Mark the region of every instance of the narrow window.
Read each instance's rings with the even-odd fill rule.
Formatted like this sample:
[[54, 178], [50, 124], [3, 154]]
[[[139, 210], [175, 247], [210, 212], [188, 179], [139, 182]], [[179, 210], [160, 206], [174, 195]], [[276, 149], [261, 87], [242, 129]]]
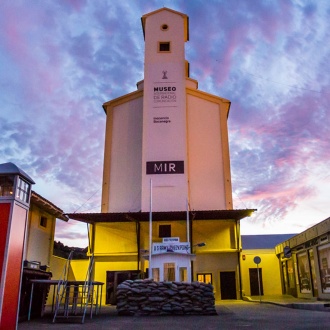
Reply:
[[167, 282], [171, 281], [175, 281], [175, 263], [164, 263], [164, 281], [168, 281]]
[[5, 196], [10, 196], [13, 194], [14, 184], [14, 176], [0, 176], [0, 197]]
[[153, 279], [155, 282], [159, 282], [160, 278], [159, 280], [159, 268], [153, 268], [152, 271], [152, 275]]
[[43, 216], [41, 216], [40, 219], [40, 226], [46, 228], [47, 226], [47, 218]]
[[23, 201], [23, 202], [27, 203], [29, 200], [29, 196], [30, 184], [29, 184], [20, 178], [18, 178], [18, 182], [17, 186], [16, 197]]
[[170, 52], [170, 42], [159, 42], [159, 52]]
[[179, 268], [180, 276], [180, 281], [183, 282], [187, 282], [188, 280], [187, 267], [181, 267]]
[[160, 238], [167, 237], [171, 237], [171, 225], [159, 225], [159, 236]]

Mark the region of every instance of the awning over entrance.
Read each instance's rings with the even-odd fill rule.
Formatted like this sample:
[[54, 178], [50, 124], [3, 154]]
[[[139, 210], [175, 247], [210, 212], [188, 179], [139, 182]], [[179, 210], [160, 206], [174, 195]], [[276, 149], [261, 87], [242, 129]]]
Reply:
[[[149, 221], [149, 212], [123, 212], [119, 213], [71, 213], [65, 214], [71, 219], [91, 224], [106, 222], [129, 222], [133, 221], [140, 222], [145, 222]], [[251, 215], [257, 209], [240, 209], [236, 210], [219, 210], [197, 211], [189, 211], [189, 217], [192, 221], [195, 220], [240, 220]], [[187, 219], [187, 211], [172, 211], [170, 212], [152, 212], [152, 221], [181, 221]]]

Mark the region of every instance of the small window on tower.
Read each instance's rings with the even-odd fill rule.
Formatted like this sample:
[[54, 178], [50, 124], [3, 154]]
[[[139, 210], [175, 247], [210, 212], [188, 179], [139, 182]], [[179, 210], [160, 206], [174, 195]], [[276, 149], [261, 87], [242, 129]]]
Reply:
[[171, 237], [171, 225], [159, 225], [159, 236], [160, 238], [167, 237]]
[[159, 42], [159, 52], [170, 52], [170, 42]]
[[41, 216], [40, 221], [40, 226], [46, 228], [47, 226], [47, 217]]

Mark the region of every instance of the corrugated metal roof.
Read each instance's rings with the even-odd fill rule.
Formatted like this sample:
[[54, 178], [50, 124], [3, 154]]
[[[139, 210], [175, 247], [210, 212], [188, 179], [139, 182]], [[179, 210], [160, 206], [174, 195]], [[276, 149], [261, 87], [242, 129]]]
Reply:
[[66, 221], [70, 220], [69, 219], [60, 208], [43, 197], [35, 192], [36, 191], [32, 191], [31, 196], [31, 203], [33, 203], [44, 209], [48, 212], [53, 215], [57, 218]]
[[[124, 212], [120, 213], [71, 213], [65, 214], [71, 219], [88, 223], [111, 222], [129, 222], [133, 221], [140, 222], [145, 222], [149, 221], [149, 212]], [[240, 220], [251, 215], [256, 209], [243, 209], [241, 210], [225, 210], [191, 211], [189, 213], [190, 220]], [[180, 221], [188, 219], [186, 211], [172, 211], [168, 212], [152, 212], [152, 221]]]

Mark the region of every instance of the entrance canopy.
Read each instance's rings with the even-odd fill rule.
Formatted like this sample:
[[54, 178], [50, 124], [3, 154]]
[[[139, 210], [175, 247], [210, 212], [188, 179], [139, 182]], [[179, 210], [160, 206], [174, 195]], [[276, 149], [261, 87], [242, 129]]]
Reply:
[[[145, 222], [149, 221], [149, 212], [122, 212], [120, 213], [71, 213], [65, 214], [71, 219], [91, 224], [106, 222]], [[257, 210], [255, 209], [241, 209], [239, 210], [220, 210], [198, 211], [189, 211], [189, 218], [192, 220], [235, 220], [237, 221], [250, 216]], [[152, 212], [152, 221], [181, 221], [187, 219], [187, 211], [172, 211], [170, 212]]]

